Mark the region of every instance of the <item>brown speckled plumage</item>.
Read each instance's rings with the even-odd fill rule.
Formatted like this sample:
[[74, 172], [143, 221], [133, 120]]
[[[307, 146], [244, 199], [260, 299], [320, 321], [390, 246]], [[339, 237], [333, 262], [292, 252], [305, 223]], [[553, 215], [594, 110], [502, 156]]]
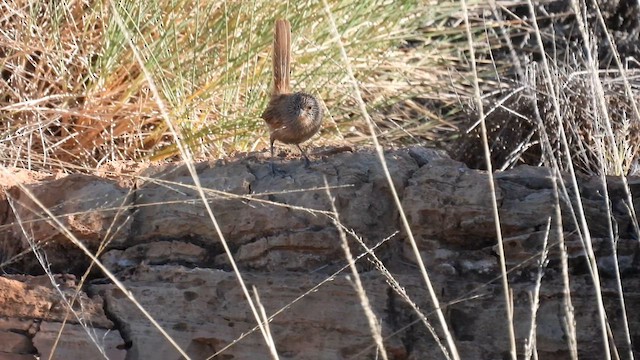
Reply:
[[289, 21], [280, 19], [276, 21], [274, 40], [273, 69], [274, 79], [274, 86], [270, 101], [262, 116], [269, 128], [270, 133], [271, 154], [273, 158], [274, 143], [276, 140], [286, 144], [294, 144], [299, 148], [308, 166], [309, 160], [299, 144], [307, 140], [317, 133], [321, 126], [323, 117], [323, 110], [319, 101], [311, 95], [303, 92], [290, 93], [291, 32]]

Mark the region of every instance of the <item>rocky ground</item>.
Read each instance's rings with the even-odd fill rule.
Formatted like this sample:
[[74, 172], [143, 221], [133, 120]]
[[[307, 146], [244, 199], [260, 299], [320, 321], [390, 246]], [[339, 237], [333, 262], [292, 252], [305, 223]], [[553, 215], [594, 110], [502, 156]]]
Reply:
[[[26, 192], [31, 193], [116, 275], [128, 291], [192, 359], [268, 359], [268, 352], [215, 230], [183, 163], [138, 165], [112, 164], [91, 175], [38, 174], [17, 169], [2, 175], [0, 253], [5, 275], [0, 278], [0, 359], [33, 359], [35, 355], [60, 359], [179, 359], [180, 355], [122, 291], [94, 265], [83, 284], [79, 281], [92, 262], [64, 235]], [[345, 228], [360, 237], [366, 246], [375, 246], [375, 253], [441, 336], [442, 332], [376, 156], [369, 150], [333, 154], [316, 160], [309, 170], [298, 159], [278, 164], [285, 175], [272, 176], [262, 154], [252, 154], [232, 160], [196, 163], [196, 170], [217, 220], [247, 284], [256, 288], [267, 313], [274, 316], [270, 326], [281, 359], [372, 359], [376, 355], [373, 339], [349, 274], [337, 230], [330, 217], [331, 203], [323, 184], [325, 177]], [[418, 147], [389, 151], [384, 155], [461, 356], [470, 359], [494, 359], [508, 357], [508, 337], [492, 213], [486, 173], [468, 168], [437, 151]], [[525, 166], [495, 174], [509, 278], [513, 293], [518, 352], [524, 354], [531, 322], [532, 296], [545, 239], [549, 249], [548, 261], [544, 263], [536, 325], [536, 346], [540, 359], [566, 359], [569, 355], [566, 329], [553, 189], [548, 169]], [[381, 325], [390, 359], [437, 359], [445, 357], [430, 332], [411, 307], [365, 255], [357, 263], [368, 297]], [[575, 309], [578, 347], [580, 359], [602, 359], [603, 353], [593, 282], [571, 207], [576, 198], [561, 197], [563, 233], [569, 257], [572, 304]], [[599, 178], [581, 178], [580, 191], [596, 253], [611, 334], [623, 359], [629, 352], [624, 344], [622, 317], [614, 279], [615, 271], [602, 186]], [[640, 288], [637, 253], [638, 245], [620, 179], [610, 178], [608, 185], [617, 240], [616, 246], [632, 340], [640, 340]], [[28, 243], [39, 243], [41, 258], [56, 275], [49, 279]], [[363, 254], [363, 246], [349, 235], [353, 256]], [[640, 181], [632, 177], [630, 184], [636, 208]]]

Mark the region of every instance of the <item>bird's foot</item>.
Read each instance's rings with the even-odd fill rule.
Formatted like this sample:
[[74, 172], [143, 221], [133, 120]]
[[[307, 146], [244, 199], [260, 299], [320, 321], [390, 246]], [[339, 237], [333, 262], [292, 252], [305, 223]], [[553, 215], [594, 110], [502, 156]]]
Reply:
[[286, 171], [283, 170], [276, 167], [274, 163], [272, 161], [270, 164], [270, 169], [273, 176], [284, 176], [286, 175]]

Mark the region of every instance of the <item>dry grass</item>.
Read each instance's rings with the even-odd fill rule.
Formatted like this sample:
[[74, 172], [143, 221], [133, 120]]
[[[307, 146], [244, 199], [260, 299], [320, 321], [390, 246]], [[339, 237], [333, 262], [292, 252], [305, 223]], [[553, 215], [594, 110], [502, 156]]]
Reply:
[[[55, 6], [47, 2], [16, 1], [0, 1], [0, 66], [2, 73], [0, 80], [0, 137], [4, 146], [4, 163], [31, 168], [92, 168], [103, 162], [124, 159], [161, 159], [176, 156], [178, 151], [149, 89], [149, 85], [128, 44], [129, 39], [135, 45], [169, 109], [171, 121], [180, 129], [183, 143], [197, 156], [222, 157], [237, 151], [250, 151], [266, 147], [265, 130], [259, 116], [266, 104], [270, 87], [270, 48], [273, 24], [276, 17], [288, 17], [292, 23], [294, 55], [293, 74], [294, 87], [319, 95], [326, 103], [328, 117], [319, 143], [368, 142], [365, 123], [353, 110], [355, 103], [321, 6], [315, 2], [276, 3], [270, 2], [240, 2], [216, 3], [181, 1], [123, 2], [116, 5], [127, 31], [117, 26], [109, 2], [70, 2]], [[456, 2], [433, 4], [415, 1], [392, 5], [374, 1], [357, 4], [335, 0], [330, 4], [369, 110], [375, 116], [383, 141], [403, 143], [432, 140], [456, 129], [458, 95], [451, 96], [452, 78], [463, 79], [464, 64], [451, 61], [460, 57], [458, 43], [464, 41]], [[481, 23], [475, 23], [478, 36], [482, 34]]]
[[[510, 59], [510, 68], [506, 71], [496, 70], [496, 78], [502, 86], [483, 89], [483, 106], [487, 108], [486, 117], [493, 167], [503, 170], [522, 164], [549, 164], [551, 158], [556, 159], [561, 170], [566, 171], [573, 165], [580, 173], [597, 174], [624, 175], [637, 171], [638, 146], [640, 123], [638, 82], [640, 74], [632, 60], [635, 53], [619, 54], [615, 45], [616, 39], [622, 42], [630, 35], [603, 27], [602, 23], [614, 21], [605, 18], [588, 29], [599, 38], [587, 39], [576, 29], [574, 12], [568, 2], [554, 14], [537, 14], [537, 24], [521, 20], [530, 16], [528, 11], [500, 8], [493, 11], [495, 17], [504, 21], [494, 37], [504, 44], [500, 51], [492, 52], [497, 59]], [[449, 147], [454, 156], [477, 168], [485, 168], [484, 158], [479, 151], [481, 145], [479, 123], [467, 119], [468, 125], [464, 126], [461, 140]], [[543, 151], [536, 112], [540, 113], [544, 131], [548, 134], [551, 145], [550, 152]], [[564, 157], [564, 146], [560, 137], [561, 131], [566, 134], [571, 160]], [[634, 17], [633, 13], [610, 13], [609, 18]], [[590, 5], [585, 12], [592, 18], [598, 14], [597, 8]], [[546, 74], [541, 64], [543, 59], [547, 59], [549, 70]], [[465, 108], [471, 114], [477, 114], [477, 106]], [[544, 2], [533, 5], [542, 9]], [[515, 29], [509, 24], [514, 22], [519, 26]], [[599, 52], [603, 58], [595, 58]], [[539, 34], [540, 44], [535, 40]]]
[[[500, 4], [469, 3], [469, 12], [462, 11], [458, 2], [431, 4], [420, 1], [407, 2], [392, 9], [383, 2], [332, 1], [329, 6], [337, 28], [331, 29], [319, 3], [230, 2], [226, 5], [180, 1], [142, 3], [68, 3], [55, 5], [44, 2], [6, 1], [0, 2], [0, 92], [0, 126], [5, 164], [37, 169], [63, 168], [68, 171], [86, 170], [110, 160], [203, 156], [221, 157], [233, 152], [261, 149], [266, 146], [263, 126], [259, 116], [267, 101], [270, 84], [270, 48], [273, 20], [278, 17], [289, 17], [294, 29], [294, 84], [323, 98], [329, 114], [320, 142], [374, 143], [381, 154], [381, 145], [434, 142], [454, 137], [465, 115], [476, 114], [472, 121], [484, 131], [460, 138], [458, 156], [479, 167], [505, 169], [523, 163], [548, 165], [558, 186], [555, 196], [563, 200], [570, 195], [559, 172], [570, 170], [573, 190], [579, 191], [574, 171], [623, 175], [633, 170], [638, 158], [638, 73], [620, 67], [602, 70], [587, 56], [568, 57], [569, 51], [557, 52], [556, 36]], [[583, 210], [578, 202], [575, 211], [596, 290], [594, 302], [599, 306], [604, 343], [608, 324], [602, 304], [596, 260]], [[233, 267], [258, 324], [264, 324], [300, 298], [270, 316], [259, 305], [258, 293], [254, 292], [257, 308], [243, 282], [239, 268]], [[190, 168], [196, 187], [232, 265], [234, 256], [226, 244], [194, 169]], [[562, 254], [566, 304], [563, 316], [573, 319], [566, 252]], [[55, 224], [118, 285], [123, 286], [62, 224]], [[574, 323], [566, 324], [568, 349], [577, 357]], [[509, 285], [503, 257], [502, 276], [508, 317], [511, 317]], [[274, 358], [278, 357], [268, 326], [258, 326]], [[382, 355], [384, 340], [372, 315], [370, 324]], [[432, 290], [433, 305], [444, 330], [447, 325], [435, 294]], [[527, 356], [535, 356], [535, 322], [532, 326]], [[511, 40], [530, 35], [536, 41], [518, 48]], [[455, 359], [455, 344], [450, 334], [446, 339]], [[497, 203], [494, 198], [498, 239], [500, 232]], [[620, 300], [624, 310], [624, 293], [618, 276]], [[421, 266], [427, 286], [431, 286], [425, 265]], [[404, 220], [404, 229], [411, 239], [411, 224]], [[555, 221], [553, 226], [560, 235], [563, 226]], [[545, 272], [541, 266], [536, 291]], [[331, 31], [341, 34], [340, 41], [335, 41]], [[519, 350], [512, 340], [512, 357]], [[536, 19], [542, 23], [550, 19], [541, 15]], [[480, 141], [487, 152], [477, 152]], [[395, 200], [402, 214], [401, 202], [396, 194]], [[614, 234], [611, 230], [611, 243], [615, 254]], [[540, 301], [536, 293], [533, 311]], [[377, 270], [384, 273], [384, 264], [380, 263]]]
[[[62, 168], [68, 171], [87, 169], [107, 161], [125, 159], [165, 159], [180, 154], [149, 90], [149, 85], [127, 42], [132, 40], [156, 84], [186, 147], [197, 157], [221, 158], [235, 152], [265, 149], [265, 129], [259, 116], [266, 104], [270, 85], [270, 47], [274, 18], [289, 17], [294, 29], [293, 84], [323, 98], [328, 116], [321, 136], [313, 140], [314, 144], [371, 143], [366, 122], [355, 110], [355, 100], [320, 4], [314, 2], [289, 4], [232, 2], [225, 5], [159, 0], [149, 4], [121, 3], [116, 6], [132, 39], [114, 22], [109, 3], [66, 3], [56, 7], [45, 2], [1, 1], [0, 34], [0, 134], [5, 164], [35, 169]], [[565, 38], [570, 15], [562, 11], [559, 16], [539, 15], [546, 48], [540, 51], [530, 40], [535, 31], [518, 4], [498, 3], [492, 8], [485, 3], [469, 3], [469, 18], [476, 55], [477, 74], [471, 74], [462, 12], [458, 2], [441, 2], [436, 5], [419, 1], [403, 2], [401, 7], [371, 1], [354, 7], [347, 0], [330, 3], [363, 96], [383, 144], [446, 144], [454, 156], [475, 167], [483, 167], [478, 128], [470, 125], [468, 115], [477, 112], [471, 79], [476, 76], [482, 89], [493, 167], [506, 169], [522, 163], [537, 164], [544, 162], [530, 97], [525, 89], [537, 89], [537, 103], [557, 157], [560, 146], [557, 137], [558, 121], [550, 110], [552, 101], [559, 101], [576, 168], [591, 173], [625, 174], [636, 170], [638, 148], [637, 91], [638, 72], [629, 71], [623, 77], [618, 69], [600, 71], [615, 142], [602, 143], [603, 122], [592, 96], [595, 90], [586, 70], [588, 63], [570, 37]], [[536, 64], [541, 54], [548, 53], [559, 99], [551, 99]], [[605, 62], [612, 64], [612, 52], [596, 49], [605, 54]], [[605, 156], [599, 160], [594, 149], [604, 146]], [[561, 24], [551, 28], [550, 19], [559, 19]], [[615, 157], [622, 159], [621, 167], [614, 163]], [[464, 134], [458, 142], [458, 129]], [[562, 170], [569, 166], [561, 160]]]

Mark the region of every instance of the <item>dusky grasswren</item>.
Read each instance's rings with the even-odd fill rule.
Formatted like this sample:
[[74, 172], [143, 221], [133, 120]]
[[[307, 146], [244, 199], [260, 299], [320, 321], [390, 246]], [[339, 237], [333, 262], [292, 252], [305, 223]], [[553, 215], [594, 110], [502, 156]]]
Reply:
[[274, 149], [274, 144], [276, 140], [286, 144], [295, 144], [305, 159], [305, 165], [309, 167], [310, 161], [304, 150], [300, 147], [300, 143], [304, 142], [317, 133], [321, 126], [323, 117], [323, 110], [317, 98], [305, 92], [291, 92], [290, 84], [291, 50], [291, 24], [286, 20], [280, 19], [276, 21], [273, 48], [273, 71], [274, 85], [269, 103], [262, 116], [269, 128], [270, 134], [271, 168], [275, 172], [273, 163]]

